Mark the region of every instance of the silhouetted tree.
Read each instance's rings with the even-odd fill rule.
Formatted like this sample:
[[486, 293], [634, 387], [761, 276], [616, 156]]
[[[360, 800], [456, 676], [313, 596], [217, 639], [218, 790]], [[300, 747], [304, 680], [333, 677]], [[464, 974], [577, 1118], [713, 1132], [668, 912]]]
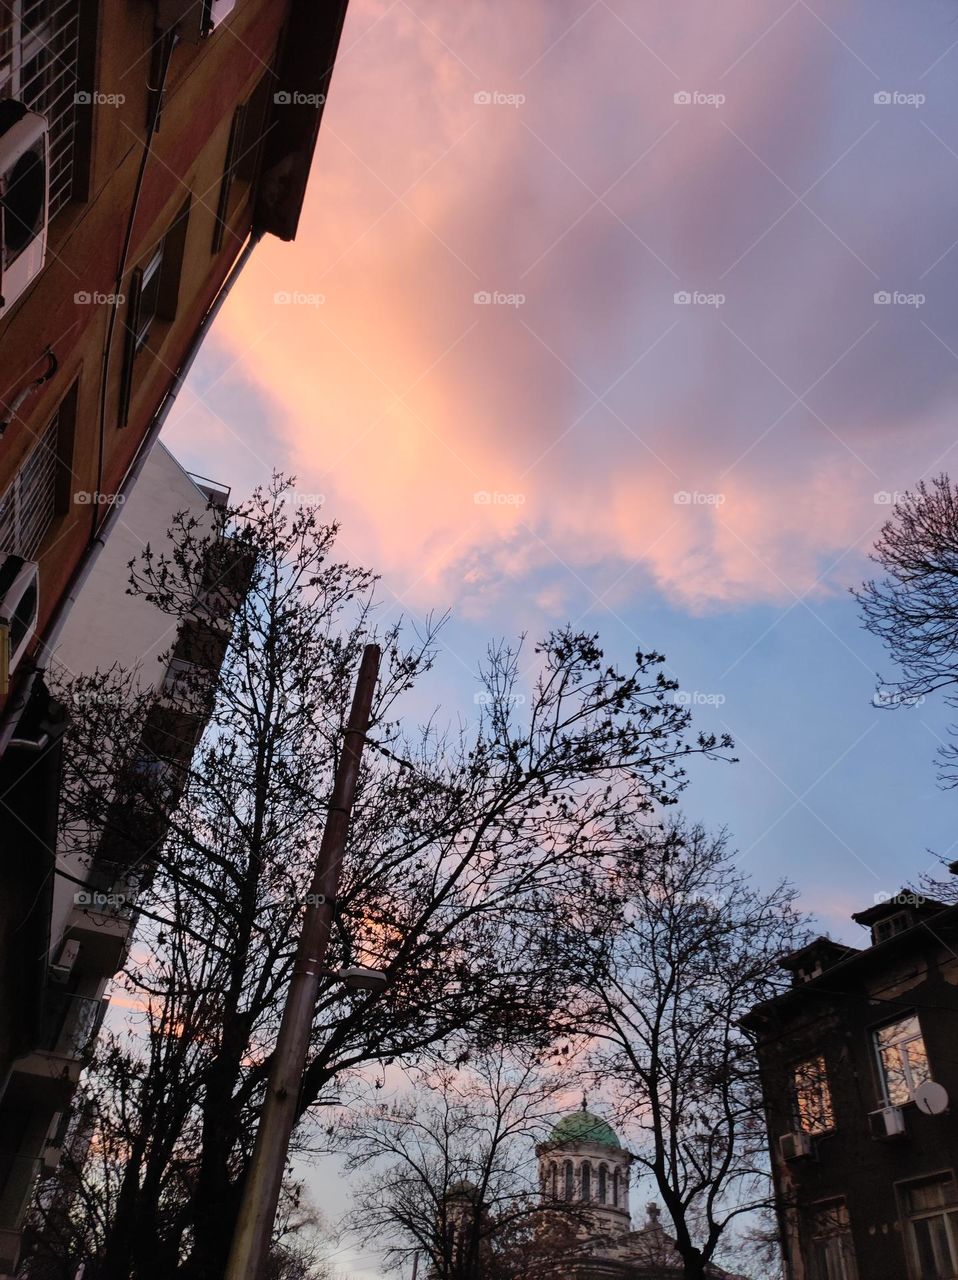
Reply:
[[[866, 629], [879, 638], [902, 673], [898, 681], [879, 680], [874, 700], [877, 705], [890, 708], [913, 705], [941, 689], [947, 706], [958, 707], [958, 695], [951, 691], [958, 682], [958, 489], [944, 474], [899, 496], [870, 556], [886, 576], [866, 581], [854, 594]], [[940, 747], [940, 779], [949, 786], [958, 784], [958, 745], [951, 743]]]
[[[216, 688], [198, 664], [171, 701], [201, 699], [210, 724], [190, 764], [170, 774], [143, 757], [142, 708], [130, 677], [112, 672], [82, 686], [84, 712], [73, 729], [65, 790], [64, 836], [98, 854], [104, 837], [141, 869], [140, 931], [121, 984], [129, 1011], [127, 1029], [105, 1040], [89, 1078], [99, 1102], [89, 1180], [75, 1202], [99, 1219], [87, 1280], [203, 1280], [222, 1273], [338, 755], [359, 653], [372, 634], [372, 575], [334, 559], [336, 528], [322, 524], [316, 508], [289, 509], [290, 484], [281, 479], [226, 516], [230, 537], [216, 542], [190, 518], [176, 522], [170, 550], [150, 548], [132, 568], [132, 586], [203, 643], [227, 645]], [[631, 855], [619, 834], [627, 817], [673, 801], [684, 784], [683, 759], [692, 752], [721, 757], [730, 743], [710, 736], [689, 740], [689, 713], [674, 704], [660, 655], [640, 653], [624, 673], [607, 662], [594, 636], [560, 629], [534, 650], [494, 646], [483, 666], [479, 721], [456, 732], [400, 731], [393, 704], [433, 662], [432, 634], [403, 649], [398, 626], [381, 637], [386, 653], [346, 856], [329, 967], [362, 962], [388, 971], [389, 994], [350, 993], [330, 977], [322, 990], [300, 1101], [301, 1118], [313, 1120], [330, 1100], [329, 1086], [376, 1062], [409, 1061], [466, 1033], [477, 1046], [507, 1043], [537, 1052], [576, 1020], [592, 930], [601, 931], [619, 912], [619, 889], [608, 854]], [[217, 564], [244, 565], [245, 596], [223, 641]], [[155, 763], [163, 765], [164, 734], [176, 736], [175, 714], [153, 740]], [[530, 668], [528, 693], [518, 691], [525, 666]], [[309, 1145], [308, 1122], [295, 1140]]]

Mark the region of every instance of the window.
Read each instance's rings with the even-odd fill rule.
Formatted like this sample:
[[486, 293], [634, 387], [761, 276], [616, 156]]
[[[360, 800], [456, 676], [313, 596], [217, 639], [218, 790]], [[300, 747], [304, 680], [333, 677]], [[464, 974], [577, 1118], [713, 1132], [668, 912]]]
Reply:
[[49, 214], [51, 218], [72, 198], [74, 182], [74, 147], [75, 143], [79, 22], [79, 0], [5, 0], [0, 7], [0, 99], [9, 98], [23, 102], [28, 109], [46, 117], [49, 126], [50, 166]]
[[913, 1014], [875, 1030], [874, 1035], [884, 1099], [891, 1105], [900, 1106], [908, 1102], [917, 1086], [931, 1078], [927, 1056], [917, 1016]]
[[566, 1161], [564, 1168], [564, 1199], [567, 1201], [572, 1201], [574, 1197], [574, 1170], [571, 1161]]
[[161, 322], [172, 322], [176, 315], [191, 200], [187, 198], [164, 237], [153, 247], [144, 261], [135, 267], [131, 275], [125, 322], [126, 342], [120, 392], [119, 420], [121, 427], [127, 423], [133, 391], [135, 364], [138, 356], [149, 344], [150, 338]]
[[550, 1179], [551, 1197], [554, 1201], [558, 1199], [558, 1170], [555, 1162], [551, 1162], [550, 1167]]
[[588, 1202], [592, 1197], [592, 1173], [590, 1164], [584, 1163], [581, 1168], [581, 1199]]
[[605, 1204], [607, 1201], [608, 1186], [608, 1172], [607, 1168], [604, 1164], [599, 1166], [598, 1175], [598, 1200], [600, 1204]]
[[904, 911], [893, 914], [875, 923], [872, 931], [873, 943], [878, 944], [899, 933], [904, 931], [910, 927], [912, 922], [910, 913]]
[[612, 1186], [612, 1203], [614, 1207], [618, 1207], [620, 1203], [620, 1172], [616, 1168], [613, 1173]]
[[824, 1056], [819, 1056], [799, 1061], [793, 1068], [793, 1102], [797, 1127], [808, 1134], [824, 1133], [834, 1128], [834, 1116]]
[[45, 429], [36, 441], [6, 489], [0, 496], [0, 553], [11, 553], [30, 559], [35, 555], [56, 515], [68, 509], [71, 493], [69, 464], [72, 456], [76, 387], [64, 399]]
[[211, 251], [215, 254], [221, 250], [231, 218], [249, 194], [257, 174], [262, 147], [268, 100], [276, 76], [270, 70], [261, 79], [248, 101], [237, 107], [232, 121], [217, 205]]
[[902, 1190], [909, 1221], [910, 1246], [915, 1275], [921, 1280], [951, 1280], [958, 1272], [958, 1192], [953, 1174], [949, 1174], [911, 1184]]
[[810, 1215], [810, 1231], [812, 1274], [813, 1280], [857, 1280], [858, 1275], [847, 1207], [841, 1199], [814, 1206]]

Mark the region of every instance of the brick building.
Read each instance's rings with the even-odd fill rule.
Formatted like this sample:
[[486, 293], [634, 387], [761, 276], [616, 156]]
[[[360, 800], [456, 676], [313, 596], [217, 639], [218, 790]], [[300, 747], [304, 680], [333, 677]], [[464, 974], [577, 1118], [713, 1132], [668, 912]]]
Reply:
[[[26, 1189], [63, 1117], [101, 1008], [103, 983], [120, 961], [129, 920], [87, 920], [75, 910], [56, 838], [61, 741], [70, 714], [50, 697], [44, 677], [48, 664], [71, 649], [104, 668], [121, 655], [130, 615], [98, 611], [96, 602], [121, 592], [118, 545], [185, 506], [203, 510], [217, 488], [197, 486], [156, 444], [160, 428], [212, 322], [260, 236], [294, 237], [345, 14], [346, 0], [5, 0], [0, 7], [0, 1274], [14, 1267]], [[196, 634], [177, 639], [176, 668], [156, 676], [164, 720], [147, 726], [145, 743], [154, 756], [191, 750], [201, 723], [196, 708], [172, 707], [183, 665], [196, 662]], [[89, 888], [97, 893], [110, 858], [102, 858]], [[63, 942], [79, 942], [78, 963], [64, 960]], [[84, 990], [62, 987], [66, 971], [80, 976]]]
[[868, 935], [863, 948], [846, 947], [822, 936], [782, 961], [794, 978], [790, 990], [751, 1011], [745, 1023], [756, 1036], [761, 1066], [769, 1140], [789, 1280], [949, 1280], [958, 1274], [958, 1058], [958, 910], [907, 890], [852, 916]]

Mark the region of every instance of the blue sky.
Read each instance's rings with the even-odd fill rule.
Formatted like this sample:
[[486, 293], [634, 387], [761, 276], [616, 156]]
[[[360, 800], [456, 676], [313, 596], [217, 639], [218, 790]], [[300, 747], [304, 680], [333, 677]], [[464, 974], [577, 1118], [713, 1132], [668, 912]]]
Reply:
[[936, 787], [933, 755], [948, 722], [940, 703], [887, 712], [871, 705], [875, 668], [893, 674], [875, 642], [861, 630], [848, 588], [867, 572], [867, 552], [896, 492], [955, 464], [958, 381], [958, 4], [951, 0], [748, 0], [722, 7], [709, 0], [530, 0], [449, 7], [436, 0], [353, 0], [296, 244], [264, 243], [226, 306], [164, 436], [186, 465], [246, 490], [276, 465], [297, 472], [300, 492], [324, 495], [348, 554], [383, 571], [383, 597], [414, 617], [451, 608], [443, 659], [413, 712], [441, 703], [452, 717], [473, 712], [474, 671], [489, 639], [581, 619], [622, 663], [637, 646], [664, 651], [703, 728], [728, 729], [738, 741], [739, 765], [694, 767], [685, 807], [691, 817], [728, 829], [747, 866], [764, 882], [787, 874], [827, 931], [854, 943], [858, 932], [847, 915], [920, 874], [952, 846], [955, 796]]

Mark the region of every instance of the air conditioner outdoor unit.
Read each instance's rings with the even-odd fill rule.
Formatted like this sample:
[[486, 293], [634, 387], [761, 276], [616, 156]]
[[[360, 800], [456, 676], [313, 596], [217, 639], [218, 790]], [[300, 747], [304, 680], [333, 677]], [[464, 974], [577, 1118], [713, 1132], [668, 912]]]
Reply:
[[39, 605], [39, 570], [37, 564], [14, 555], [0, 556], [0, 696], [5, 696], [9, 689], [9, 680], [26, 651], [36, 633]]
[[884, 1140], [904, 1135], [906, 1131], [903, 1111], [899, 1107], [891, 1106], [885, 1106], [869, 1113], [869, 1125], [872, 1138], [878, 1140]]
[[49, 191], [49, 137], [45, 117], [29, 111], [21, 102], [7, 100], [0, 103], [0, 317], [6, 313], [43, 269], [47, 243]]
[[791, 1161], [810, 1156], [813, 1150], [812, 1140], [810, 1135], [802, 1131], [797, 1131], [780, 1136], [779, 1141], [780, 1151], [784, 1160]]
[[165, 32], [175, 28], [180, 39], [189, 43], [196, 43], [210, 36], [232, 12], [237, 0], [157, 0], [157, 24], [160, 30]]

